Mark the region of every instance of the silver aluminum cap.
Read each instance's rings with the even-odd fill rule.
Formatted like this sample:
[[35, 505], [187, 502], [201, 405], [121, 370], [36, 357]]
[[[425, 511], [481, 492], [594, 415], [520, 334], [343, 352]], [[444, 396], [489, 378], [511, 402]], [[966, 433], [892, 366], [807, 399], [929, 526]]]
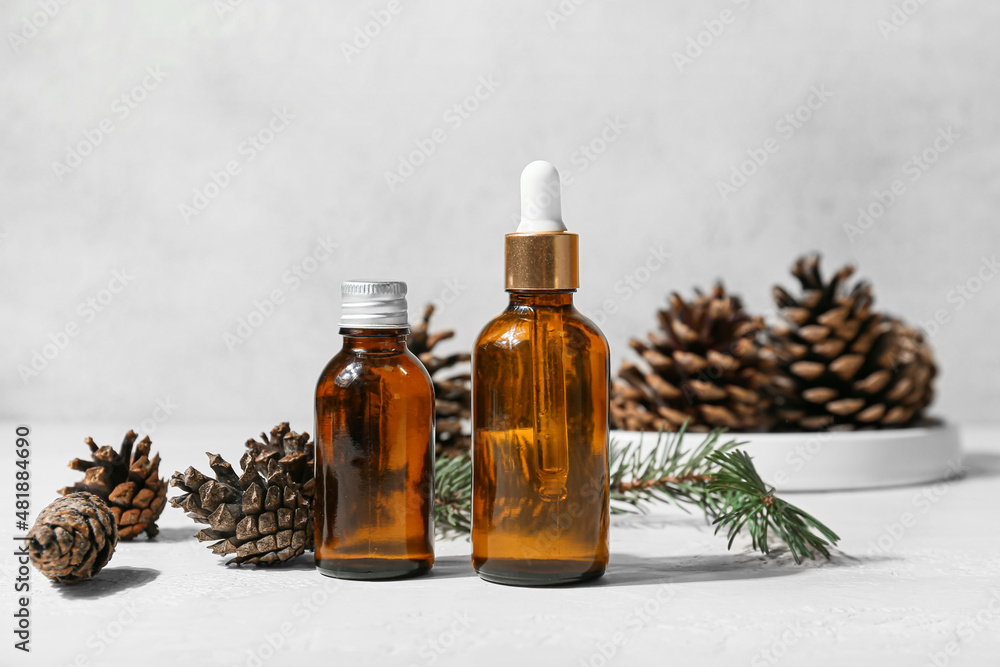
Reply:
[[344, 281], [342, 285], [342, 308], [339, 326], [343, 328], [395, 328], [408, 326], [407, 305], [406, 299], [407, 287], [404, 281]]

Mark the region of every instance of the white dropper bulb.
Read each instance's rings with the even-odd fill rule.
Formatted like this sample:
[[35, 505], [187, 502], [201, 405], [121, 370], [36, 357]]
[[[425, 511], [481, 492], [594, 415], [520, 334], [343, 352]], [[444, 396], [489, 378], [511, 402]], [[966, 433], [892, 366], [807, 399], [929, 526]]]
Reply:
[[520, 183], [521, 193], [521, 219], [516, 232], [550, 232], [567, 231], [561, 215], [561, 184], [558, 171], [552, 164], [546, 161], [539, 160], [530, 163], [523, 170]]

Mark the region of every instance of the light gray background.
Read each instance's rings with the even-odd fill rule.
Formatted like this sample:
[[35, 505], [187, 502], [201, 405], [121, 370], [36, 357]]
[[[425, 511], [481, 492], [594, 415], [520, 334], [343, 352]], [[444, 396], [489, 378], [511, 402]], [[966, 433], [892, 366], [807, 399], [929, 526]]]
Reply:
[[[220, 16], [220, 2], [68, 3], [43, 22], [37, 2], [7, 1], [0, 12], [3, 30], [0, 170], [3, 180], [0, 417], [17, 420], [98, 419], [128, 427], [158, 417], [157, 400], [172, 405], [168, 421], [240, 420], [264, 427], [288, 417], [309, 429], [314, 380], [339, 346], [337, 323], [340, 280], [369, 277], [406, 279], [414, 316], [428, 299], [449, 297], [436, 325], [458, 330], [449, 350], [467, 349], [483, 323], [502, 309], [502, 238], [517, 211], [519, 170], [532, 159], [548, 158], [574, 179], [564, 194], [566, 221], [581, 237], [581, 310], [594, 312], [610, 299], [617, 310], [602, 323], [619, 365], [629, 336], [644, 333], [670, 289], [685, 293], [720, 276], [757, 311], [770, 307], [770, 289], [802, 251], [822, 250], [829, 270], [848, 260], [876, 284], [879, 305], [914, 322], [949, 316], [932, 340], [943, 369], [935, 412], [963, 422], [997, 421], [1000, 280], [986, 281], [971, 300], [948, 299], [949, 290], [972, 279], [1000, 245], [1000, 107], [1000, 5], [989, 1], [943, 2], [848, 0], [837, 2], [584, 2], [556, 23], [557, 1], [409, 2], [349, 63], [342, 47], [389, 2], [283, 3], [246, 0]], [[725, 203], [716, 184], [771, 136], [781, 148]], [[851, 243], [843, 227], [897, 178], [908, 188], [875, 224]], [[223, 337], [275, 288], [286, 300], [245, 343], [229, 351]], [[447, 139], [394, 193], [383, 176], [438, 127]], [[178, 208], [234, 158], [242, 172], [188, 224]], [[59, 179], [52, 166], [106, 118], [115, 127], [77, 168]], [[904, 163], [949, 128], [960, 137], [915, 183], [907, 180]], [[40, 374], [24, 382], [17, 370], [71, 322], [80, 330]], [[327, 236], [340, 247], [296, 290], [281, 277]], [[251, 163], [237, 146], [267, 124], [275, 107], [295, 117]], [[90, 322], [77, 309], [123, 268], [134, 279]], [[775, 124], [808, 100], [813, 86], [834, 93], [790, 139]], [[734, 20], [681, 72], [674, 58], [726, 9]], [[500, 84], [457, 129], [444, 115], [476, 89], [481, 76]], [[147, 67], [166, 75], [124, 119], [112, 104], [146, 78]], [[585, 169], [576, 151], [600, 137], [608, 121], [626, 126]], [[652, 248], [663, 248], [672, 258], [648, 277], [640, 271]], [[903, 4], [916, 11], [894, 32], [879, 27]], [[627, 273], [648, 279], [631, 296], [615, 288]], [[21, 44], [25, 20], [46, 24]]]

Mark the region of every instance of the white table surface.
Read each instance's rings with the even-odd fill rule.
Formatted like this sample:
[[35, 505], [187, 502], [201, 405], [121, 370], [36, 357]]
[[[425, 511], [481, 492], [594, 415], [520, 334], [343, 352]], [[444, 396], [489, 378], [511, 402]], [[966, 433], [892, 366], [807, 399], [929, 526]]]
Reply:
[[[286, 665], [307, 656], [324, 665], [592, 665], [596, 667], [644, 660], [685, 665], [1000, 665], [1000, 428], [964, 428], [966, 478], [938, 485], [832, 494], [796, 494], [789, 498], [831, 526], [844, 539], [834, 559], [797, 566], [786, 556], [766, 558], [748, 551], [739, 539], [732, 552], [701, 520], [670, 508], [613, 522], [611, 563], [606, 577], [588, 586], [536, 589], [492, 585], [477, 579], [470, 565], [468, 540], [438, 541], [436, 568], [424, 578], [382, 583], [336, 581], [317, 575], [308, 555], [281, 569], [230, 568], [191, 537], [197, 528], [178, 509], [166, 508], [157, 540], [121, 543], [108, 567], [95, 579], [75, 587], [56, 586], [32, 571], [32, 654], [15, 651], [9, 628], [0, 664], [71, 665]], [[78, 474], [64, 466], [72, 456], [85, 456], [84, 435], [93, 435], [101, 445], [120, 443], [120, 428], [32, 424], [33, 516]], [[163, 457], [162, 476], [192, 464], [207, 471], [206, 449], [238, 460], [247, 429], [233, 426], [194, 427], [169, 424], [152, 437]], [[3, 570], [7, 625], [15, 603], [13, 549], [4, 549]], [[5, 544], [13, 544], [13, 489], [5, 482], [3, 505], [9, 508], [2, 532]], [[2, 448], [7, 478], [12, 478], [14, 424], [0, 425], [11, 445]]]

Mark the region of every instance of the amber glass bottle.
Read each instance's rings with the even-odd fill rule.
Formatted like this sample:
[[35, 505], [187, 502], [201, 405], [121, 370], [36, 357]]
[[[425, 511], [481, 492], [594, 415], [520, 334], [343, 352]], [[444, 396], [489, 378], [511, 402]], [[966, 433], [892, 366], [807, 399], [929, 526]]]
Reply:
[[351, 281], [344, 284], [343, 349], [328, 363], [319, 380], [316, 392], [316, 468], [315, 555], [317, 568], [326, 575], [351, 579], [385, 579], [421, 574], [433, 566], [434, 393], [430, 377], [418, 359], [406, 349], [405, 283]]
[[554, 201], [534, 212], [522, 205], [524, 219], [517, 233], [507, 235], [507, 290], [511, 296], [507, 309], [484, 328], [475, 342], [473, 364], [473, 564], [481, 578], [502, 584], [539, 585], [575, 582], [603, 575], [608, 561], [608, 443], [609, 347], [599, 329], [573, 307], [572, 296], [577, 286], [577, 236], [564, 231], [558, 211], [558, 175], [549, 163], [531, 163], [522, 177], [522, 197], [531, 204], [542, 180]]

